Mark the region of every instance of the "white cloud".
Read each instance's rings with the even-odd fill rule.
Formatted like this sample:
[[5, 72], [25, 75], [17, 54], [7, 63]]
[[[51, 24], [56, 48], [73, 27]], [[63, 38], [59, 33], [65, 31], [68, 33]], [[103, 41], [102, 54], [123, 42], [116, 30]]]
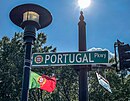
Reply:
[[109, 55], [109, 59], [113, 58], [115, 56], [114, 53], [110, 52], [108, 49], [104, 48], [105, 49], [100, 48], [96, 48], [94, 47], [87, 50], [90, 51], [108, 51]]

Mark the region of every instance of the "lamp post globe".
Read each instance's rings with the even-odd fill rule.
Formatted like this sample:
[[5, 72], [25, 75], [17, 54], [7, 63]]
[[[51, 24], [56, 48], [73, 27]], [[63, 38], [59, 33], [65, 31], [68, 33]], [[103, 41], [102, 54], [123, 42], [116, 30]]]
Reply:
[[23, 37], [25, 45], [25, 57], [24, 61], [23, 76], [22, 93], [21, 101], [28, 101], [29, 84], [30, 72], [31, 68], [31, 64], [32, 48], [32, 44], [34, 43], [36, 34], [36, 31], [43, 28], [48, 26], [52, 21], [52, 16], [50, 12], [46, 9], [38, 5], [34, 4], [24, 4], [17, 6], [11, 10], [11, 11], [9, 15], [12, 22], [16, 25], [22, 28], [23, 30], [24, 28], [24, 37]]

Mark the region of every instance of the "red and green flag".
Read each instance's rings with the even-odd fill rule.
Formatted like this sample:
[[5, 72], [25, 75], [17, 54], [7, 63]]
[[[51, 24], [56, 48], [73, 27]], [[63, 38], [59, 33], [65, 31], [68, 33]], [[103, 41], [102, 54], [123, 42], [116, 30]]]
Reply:
[[56, 78], [54, 77], [50, 77], [46, 75], [44, 75], [40, 76], [40, 75], [36, 73], [31, 71], [30, 78], [30, 82], [29, 89], [35, 88], [39, 88], [46, 91], [50, 92], [54, 91], [54, 90], [56, 86]]

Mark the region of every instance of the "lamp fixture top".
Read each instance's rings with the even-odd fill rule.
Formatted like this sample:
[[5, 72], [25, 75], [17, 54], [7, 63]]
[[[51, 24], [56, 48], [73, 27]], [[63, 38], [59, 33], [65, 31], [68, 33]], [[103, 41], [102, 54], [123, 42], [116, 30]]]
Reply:
[[23, 27], [21, 25], [23, 21], [23, 14], [28, 11], [32, 11], [37, 13], [38, 15], [39, 13], [39, 23], [40, 25], [38, 29], [37, 27], [37, 31], [39, 29], [41, 29], [48, 26], [52, 21], [52, 16], [50, 12], [45, 8], [36, 4], [33, 4], [29, 3], [31, 4], [24, 4], [17, 6], [11, 10], [10, 15], [9, 15], [12, 22], [16, 25], [20, 27]]

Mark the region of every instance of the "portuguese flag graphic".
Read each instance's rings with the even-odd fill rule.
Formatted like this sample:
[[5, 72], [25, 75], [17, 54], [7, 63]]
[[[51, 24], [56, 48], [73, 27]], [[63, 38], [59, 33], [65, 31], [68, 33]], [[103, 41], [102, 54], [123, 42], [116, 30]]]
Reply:
[[46, 91], [50, 92], [54, 91], [54, 90], [56, 86], [56, 78], [54, 77], [50, 77], [46, 75], [43, 75], [41, 76], [36, 73], [31, 71], [30, 78], [30, 82], [29, 89], [34, 88], [39, 88]]

